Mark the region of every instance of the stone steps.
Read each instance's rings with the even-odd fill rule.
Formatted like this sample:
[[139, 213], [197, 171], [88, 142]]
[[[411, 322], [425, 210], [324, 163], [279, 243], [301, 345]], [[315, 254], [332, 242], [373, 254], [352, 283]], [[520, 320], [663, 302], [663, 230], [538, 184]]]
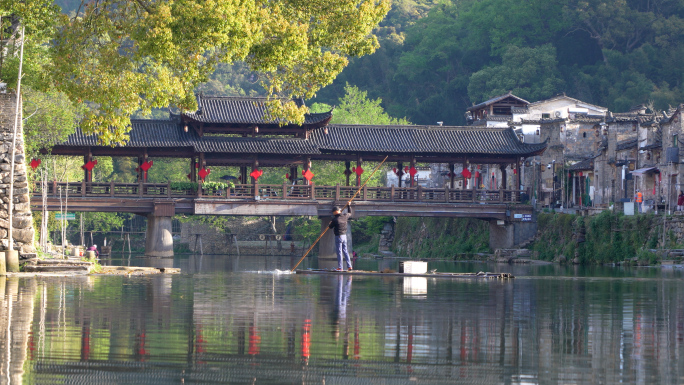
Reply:
[[91, 262], [73, 259], [74, 260], [66, 259], [53, 259], [47, 260], [31, 259], [26, 261], [23, 268], [23, 272], [43, 272], [48, 273], [65, 272], [82, 272], [86, 273], [90, 272], [94, 264]]
[[67, 265], [30, 265], [28, 266], [24, 266], [24, 272], [42, 272], [46, 273], [67, 272], [80, 272], [89, 273], [91, 266]]

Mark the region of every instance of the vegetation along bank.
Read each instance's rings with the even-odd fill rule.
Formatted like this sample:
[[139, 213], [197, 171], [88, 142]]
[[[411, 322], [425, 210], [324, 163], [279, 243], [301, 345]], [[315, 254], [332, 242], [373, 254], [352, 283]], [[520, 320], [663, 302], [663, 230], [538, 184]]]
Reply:
[[[663, 259], [669, 259], [673, 255], [672, 250], [684, 249], [684, 216], [666, 216], [649, 214], [630, 216], [606, 211], [596, 216], [585, 216], [555, 213], [542, 213], [538, 215], [538, 234], [527, 247], [532, 251], [533, 258], [545, 261], [570, 262], [585, 264], [619, 263], [636, 259], [641, 262], [656, 263]], [[488, 253], [489, 226], [487, 222], [474, 219], [453, 218], [449, 219], [433, 218], [397, 218], [392, 251], [399, 256], [417, 258], [471, 259], [479, 253]]]

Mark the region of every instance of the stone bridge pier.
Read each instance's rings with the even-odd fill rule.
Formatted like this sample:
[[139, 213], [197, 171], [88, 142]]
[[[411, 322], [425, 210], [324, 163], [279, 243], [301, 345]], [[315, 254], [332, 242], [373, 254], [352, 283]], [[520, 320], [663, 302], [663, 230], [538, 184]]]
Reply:
[[175, 206], [174, 202], [154, 202], [154, 212], [147, 215], [148, 220], [147, 223], [146, 238], [145, 255], [149, 257], [173, 257], [172, 219], [175, 212]]
[[489, 220], [489, 246], [492, 251], [498, 249], [508, 249], [513, 248], [533, 238], [537, 232], [537, 226], [536, 217], [534, 220], [529, 222], [515, 222], [499, 220]]
[[[335, 236], [333, 230], [329, 229], [320, 240], [318, 244], [318, 268], [325, 269], [333, 269], [337, 268], [337, 260], [335, 242]], [[353, 253], [352, 230], [353, 221], [348, 222], [347, 232], [348, 250], [351, 258]], [[320, 217], [321, 225], [321, 232], [323, 232], [330, 223], [333, 217], [329, 216], [327, 217]]]

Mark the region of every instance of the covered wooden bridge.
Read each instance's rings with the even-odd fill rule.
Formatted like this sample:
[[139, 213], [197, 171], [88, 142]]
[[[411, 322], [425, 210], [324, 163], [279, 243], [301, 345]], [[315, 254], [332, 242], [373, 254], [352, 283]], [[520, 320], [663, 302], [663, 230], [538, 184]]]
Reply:
[[[410, 174], [408, 186], [366, 186], [357, 199], [357, 215], [432, 216], [459, 216], [511, 222], [528, 220], [532, 213], [531, 207], [522, 203], [520, 187], [520, 163], [527, 157], [542, 154], [547, 144], [526, 144], [521, 142], [510, 128], [414, 126], [329, 125], [333, 111], [307, 115], [303, 125], [280, 125], [268, 118], [262, 98], [200, 97], [198, 111], [172, 117], [168, 120], [133, 120], [129, 143], [114, 147], [101, 145], [96, 137], [77, 132], [50, 150], [53, 155], [84, 156], [84, 181], [72, 183], [51, 182], [46, 190], [48, 210], [59, 210], [59, 193], [69, 194], [69, 209], [75, 211], [97, 211], [130, 212], [148, 216], [147, 254], [161, 256], [172, 254], [170, 229], [171, 217], [176, 213], [219, 215], [329, 215], [331, 206], [349, 200], [370, 170], [364, 170], [365, 162], [378, 162], [388, 156], [387, 163], [395, 168], [400, 182], [404, 173]], [[99, 156], [136, 157], [138, 162], [137, 183], [92, 183], [91, 171]], [[153, 158], [188, 158], [188, 177], [199, 184], [196, 189], [174, 188], [174, 183], [147, 183], [147, 174], [153, 171]], [[415, 181], [417, 163], [449, 163], [450, 181], [442, 188], [422, 188]], [[346, 186], [317, 186], [311, 160], [344, 161]], [[240, 169], [238, 184], [224, 190], [208, 190], [201, 185], [212, 166], [234, 166]], [[266, 185], [257, 183], [264, 167], [290, 167], [289, 179], [278, 185]], [[484, 175], [479, 174], [477, 165], [499, 165], [498, 189], [477, 190]], [[40, 186], [35, 186], [32, 204], [36, 207], [42, 206]], [[514, 170], [512, 187], [508, 185], [507, 170]], [[457, 173], [464, 182], [461, 188], [456, 188]]]

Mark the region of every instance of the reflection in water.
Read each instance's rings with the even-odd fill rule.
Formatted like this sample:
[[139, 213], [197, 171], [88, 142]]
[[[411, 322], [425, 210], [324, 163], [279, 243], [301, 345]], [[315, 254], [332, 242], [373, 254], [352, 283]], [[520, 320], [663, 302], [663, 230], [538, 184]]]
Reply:
[[[55, 278], [0, 279], [0, 383], [209, 383], [365, 383], [380, 377], [383, 383], [555, 383], [680, 383], [684, 373], [684, 289], [681, 271], [643, 270], [552, 271], [552, 276], [543, 268], [512, 266], [453, 265], [454, 269], [475, 270], [516, 269], [513, 281], [444, 280], [406, 281], [402, 278], [346, 276], [261, 275], [235, 271], [235, 266], [249, 271], [278, 267], [278, 258], [235, 261], [225, 257], [205, 256], [196, 273], [173, 276], [127, 277], [116, 276]], [[174, 264], [189, 266], [189, 259], [176, 259]]]

